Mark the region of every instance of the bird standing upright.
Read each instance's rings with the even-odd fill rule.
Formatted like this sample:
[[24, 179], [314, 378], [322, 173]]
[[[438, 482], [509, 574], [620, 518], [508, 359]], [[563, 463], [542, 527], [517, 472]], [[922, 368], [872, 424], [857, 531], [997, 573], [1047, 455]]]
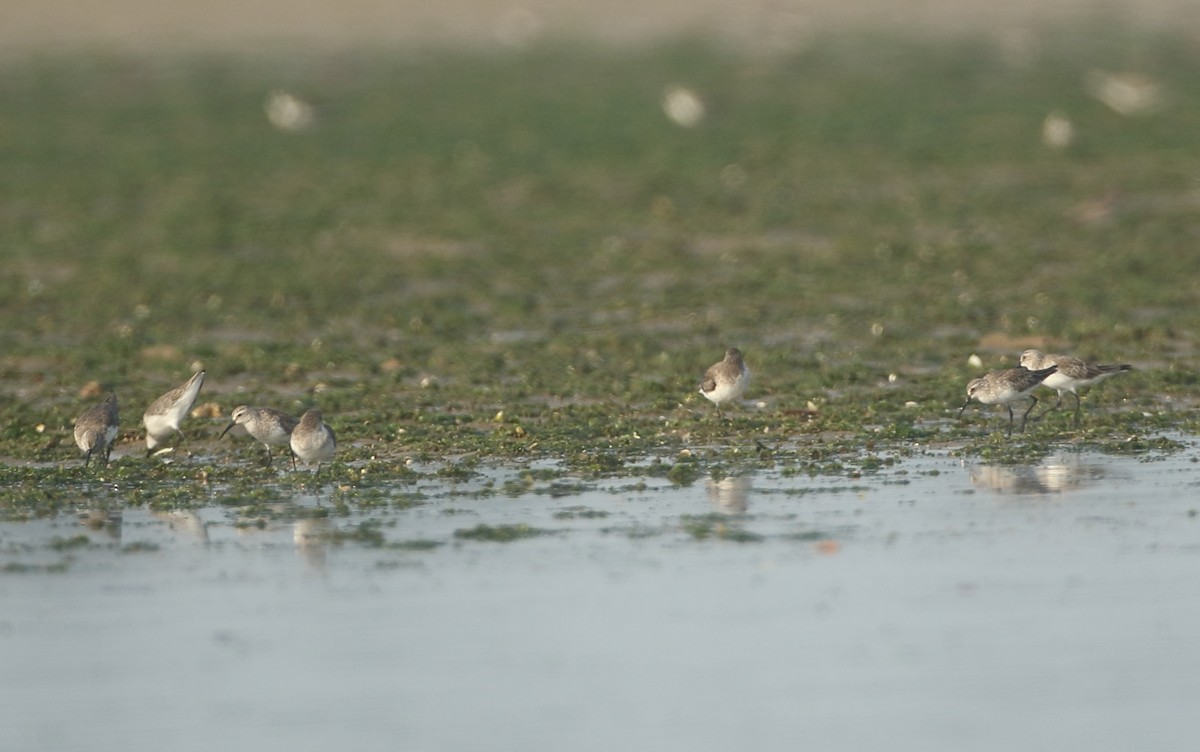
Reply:
[[307, 464], [316, 463], [319, 472], [321, 462], [332, 458], [336, 450], [336, 437], [332, 429], [324, 423], [321, 411], [315, 408], [306, 411], [301, 417], [299, 422], [292, 431], [290, 439], [290, 446], [294, 455]]
[[745, 363], [741, 351], [736, 348], [730, 348], [723, 359], [708, 368], [702, 381], [699, 386], [699, 392], [716, 405], [720, 417], [722, 404], [740, 399], [745, 392], [750, 382], [750, 372]]

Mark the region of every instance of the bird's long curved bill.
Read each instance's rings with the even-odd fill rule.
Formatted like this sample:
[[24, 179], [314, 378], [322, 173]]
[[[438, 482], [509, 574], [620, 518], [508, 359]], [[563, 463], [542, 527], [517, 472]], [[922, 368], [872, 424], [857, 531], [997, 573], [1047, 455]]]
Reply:
[[237, 423], [232, 421], [222, 432], [217, 439], [219, 440], [224, 437], [225, 434], [234, 427]]
[[968, 398], [963, 404], [960, 409], [958, 416], [960, 419], [966, 408], [970, 403], [970, 398]]

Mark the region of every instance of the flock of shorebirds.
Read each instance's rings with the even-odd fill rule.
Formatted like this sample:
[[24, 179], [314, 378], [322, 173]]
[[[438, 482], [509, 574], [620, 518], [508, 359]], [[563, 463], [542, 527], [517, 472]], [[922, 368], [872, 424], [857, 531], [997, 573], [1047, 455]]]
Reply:
[[1069, 392], [1075, 399], [1075, 418], [1078, 423], [1081, 405], [1077, 389], [1095, 384], [1111, 376], [1134, 369], [1130, 364], [1102, 365], [1089, 363], [1078, 358], [1057, 354], [1045, 354], [1036, 349], [1027, 349], [1022, 353], [1019, 367], [990, 372], [969, 382], [967, 388], [967, 398], [959, 412], [960, 417], [972, 399], [986, 405], [1004, 404], [1010, 416], [1008, 434], [1012, 433], [1014, 418], [1012, 403], [1028, 398], [1031, 402], [1022, 417], [1021, 431], [1038, 400], [1032, 393], [1039, 385], [1056, 390], [1058, 399], [1046, 412], [1061, 408], [1064, 395]]
[[[1133, 369], [1129, 364], [1109, 365], [1092, 364], [1071, 356], [1043, 353], [1035, 348], [1023, 351], [1019, 367], [989, 372], [969, 382], [966, 389], [967, 398], [958, 412], [960, 417], [972, 400], [988, 405], [1004, 404], [1009, 414], [1008, 432], [1010, 436], [1015, 422], [1012, 403], [1027, 399], [1031, 402], [1022, 417], [1021, 431], [1038, 400], [1032, 393], [1039, 386], [1055, 389], [1059, 400], [1045, 412], [1061, 408], [1064, 395], [1069, 392], [1075, 399], [1077, 421], [1081, 407], [1077, 389], [1092, 385], [1113, 375]], [[699, 387], [701, 394], [717, 405], [718, 413], [722, 404], [740, 399], [750, 383], [750, 372], [739, 349], [730, 348], [724, 358], [708, 369]]]
[[[271, 408], [240, 405], [231, 412], [231, 421], [221, 433], [220, 438], [239, 424], [253, 437], [266, 446], [268, 467], [272, 459], [271, 446], [288, 446], [291, 453], [292, 465], [295, 470], [297, 458], [306, 463], [317, 465], [332, 458], [336, 450], [336, 437], [334, 431], [324, 423], [321, 410], [309, 409], [299, 418]], [[201, 369], [185, 383], [167, 392], [152, 402], [143, 415], [148, 456], [173, 434], [180, 431], [180, 424], [190, 411], [202, 386], [206, 373]], [[85, 454], [85, 467], [94, 457], [103, 457], [107, 464], [119, 426], [118, 401], [115, 393], [111, 393], [102, 403], [88, 408], [77, 419], [74, 426], [74, 438], [77, 445]]]
[[[972, 400], [988, 405], [1004, 404], [1009, 414], [1008, 434], [1012, 432], [1015, 418], [1011, 404], [1027, 399], [1031, 402], [1022, 417], [1021, 431], [1038, 400], [1032, 393], [1039, 386], [1056, 389], [1059, 401], [1045, 412], [1059, 408], [1066, 392], [1075, 397], [1077, 421], [1081, 405], [1077, 390], [1124, 371], [1133, 370], [1131, 365], [1095, 365], [1070, 356], [1043, 353], [1031, 348], [1023, 353], [1018, 367], [990, 372], [969, 382], [966, 392], [967, 398], [959, 412], [960, 417]], [[267, 466], [272, 462], [272, 446], [286, 446], [290, 450], [293, 469], [297, 468], [297, 460], [317, 465], [332, 458], [336, 450], [336, 437], [318, 409], [309, 409], [299, 418], [271, 408], [240, 405], [231, 412], [231, 420], [219, 438], [238, 425], [267, 448]], [[148, 455], [179, 430], [180, 424], [192, 409], [205, 377], [205, 370], [200, 370], [185, 383], [155, 399], [143, 414]], [[75, 443], [85, 455], [85, 467], [96, 456], [108, 462], [119, 427], [118, 397], [113, 392], [101, 403], [85, 410], [77, 419], [74, 426]], [[699, 387], [700, 393], [716, 405], [720, 417], [721, 405], [741, 399], [750, 383], [751, 374], [739, 349], [730, 347], [723, 359], [708, 368]]]

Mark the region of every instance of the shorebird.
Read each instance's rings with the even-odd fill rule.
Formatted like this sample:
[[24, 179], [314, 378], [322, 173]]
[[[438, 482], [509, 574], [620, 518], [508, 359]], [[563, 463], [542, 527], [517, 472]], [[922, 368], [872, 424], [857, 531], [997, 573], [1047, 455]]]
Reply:
[[751, 374], [744, 361], [741, 351], [736, 348], [729, 348], [723, 360], [708, 367], [703, 380], [699, 385], [699, 392], [716, 405], [719, 417], [721, 413], [721, 405], [741, 398], [749, 385]]
[[1021, 430], [1024, 431], [1026, 420], [1038, 400], [1030, 393], [1056, 371], [1054, 366], [1032, 371], [1023, 367], [990, 372], [969, 382], [966, 392], [967, 398], [960, 409], [960, 418], [972, 399], [986, 405], [1005, 404], [1010, 417], [1008, 436], [1012, 433], [1014, 418], [1011, 403], [1027, 397], [1031, 401], [1023, 416]]
[[[272, 464], [272, 446], [285, 446], [290, 448], [291, 436], [300, 419], [272, 408], [254, 407], [242, 405], [234, 408], [231, 414], [231, 421], [218, 437], [221, 438], [237, 425], [243, 426], [249, 435], [261, 442], [267, 449], [267, 468]], [[293, 469], [296, 469], [296, 458], [293, 452], [292, 459]]]
[[93, 455], [103, 454], [105, 463], [108, 464], [113, 442], [118, 432], [119, 420], [118, 400], [115, 393], [111, 393], [103, 403], [91, 407], [84, 411], [77, 419], [74, 426], [74, 438], [79, 449], [85, 453], [85, 467], [88, 466]]
[[307, 464], [316, 463], [319, 472], [321, 462], [332, 458], [336, 449], [336, 437], [332, 429], [323, 422], [321, 410], [313, 408], [306, 411], [291, 433], [290, 446], [294, 455]]
[[179, 426], [194, 404], [205, 377], [206, 371], [202, 370], [196, 373], [185, 383], [165, 393], [152, 402], [143, 415], [143, 423], [146, 429], [147, 457], [151, 454], [157, 447], [174, 433], [180, 431]]
[[1045, 354], [1035, 348], [1023, 351], [1021, 358], [1021, 365], [1030, 369], [1057, 366], [1057, 371], [1046, 379], [1041, 385], [1057, 390], [1058, 398], [1054, 406], [1047, 409], [1042, 415], [1061, 407], [1065, 392], [1070, 392], [1076, 399], [1075, 419], [1078, 423], [1081, 407], [1081, 400], [1076, 390], [1081, 387], [1092, 385], [1119, 373], [1133, 370], [1133, 366], [1128, 364], [1106, 365], [1091, 364], [1075, 357], [1057, 354]]

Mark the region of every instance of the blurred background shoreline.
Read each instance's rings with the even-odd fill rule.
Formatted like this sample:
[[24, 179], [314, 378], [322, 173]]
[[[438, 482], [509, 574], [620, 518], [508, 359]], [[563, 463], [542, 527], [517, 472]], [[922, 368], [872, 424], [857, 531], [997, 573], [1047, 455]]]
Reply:
[[517, 47], [545, 38], [570, 38], [608, 43], [638, 43], [682, 35], [701, 35], [766, 52], [802, 46], [806, 38], [847, 28], [905, 30], [937, 36], [949, 34], [1002, 33], [1047, 25], [1069, 25], [1094, 19], [1200, 37], [1200, 19], [1191, 0], [1009, 0], [1001, 4], [986, 0], [856, 0], [848, 3], [829, 0], [609, 0], [599, 3], [576, 0], [545, 0], [522, 4], [489, 2], [485, 0], [341, 0], [188, 0], [166, 3], [155, 0], [6, 0], [0, 10], [0, 48], [12, 55], [89, 48], [155, 52], [270, 47], [308, 51], [364, 46], [421, 46], [430, 44]]

